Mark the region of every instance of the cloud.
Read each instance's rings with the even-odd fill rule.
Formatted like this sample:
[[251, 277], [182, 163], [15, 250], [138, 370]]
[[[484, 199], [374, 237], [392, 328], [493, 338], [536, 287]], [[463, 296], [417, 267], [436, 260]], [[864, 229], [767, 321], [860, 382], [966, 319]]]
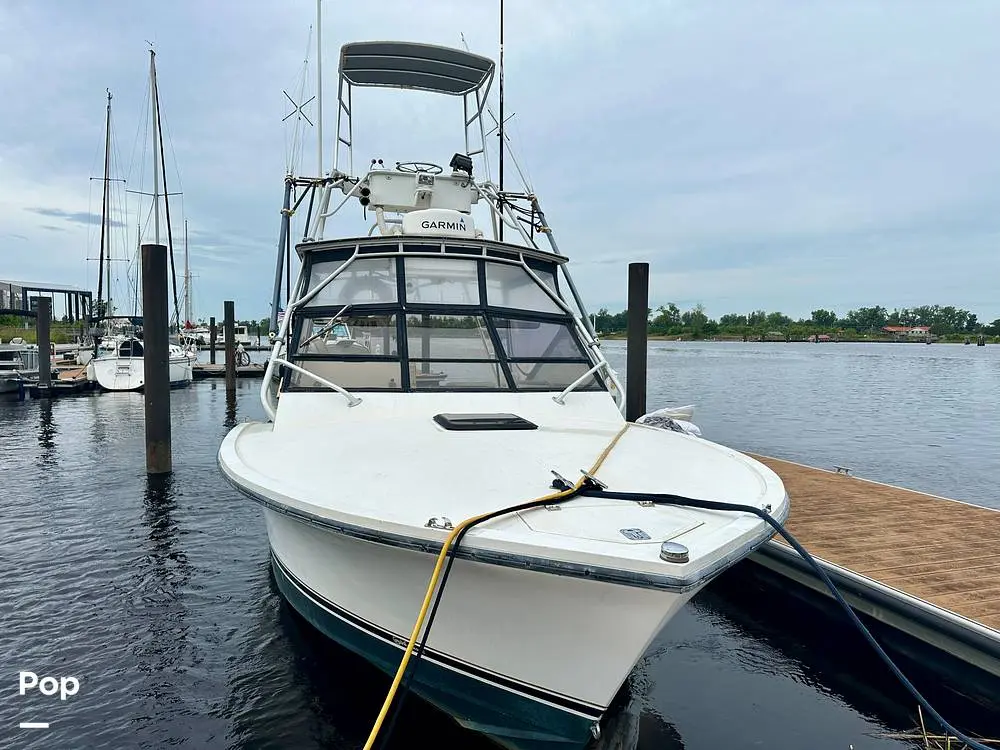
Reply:
[[[1000, 298], [995, 293], [1000, 193], [1000, 101], [993, 92], [1000, 51], [995, 41], [1000, 5], [990, 0], [943, 3], [683, 0], [667, 3], [613, 3], [594, 0], [506, 0], [504, 93], [509, 132], [588, 306], [624, 307], [627, 262], [650, 261], [652, 302], [703, 303], [711, 315], [767, 307], [798, 317], [818, 307], [939, 303], [967, 307], [984, 319], [1000, 318]], [[0, 5], [0, 92], [6, 107], [0, 126], [0, 223], [26, 247], [8, 260], [10, 274], [80, 284], [93, 281], [101, 197], [107, 88], [112, 90], [113, 173], [115, 246], [122, 255], [152, 235], [148, 196], [152, 164], [145, 125], [147, 38], [155, 42], [170, 185], [175, 246], [180, 247], [186, 217], [199, 304], [211, 315], [229, 298], [251, 318], [268, 314], [287, 150], [292, 140], [283, 88], [296, 97], [315, 2], [294, 0], [276, 15], [272, 3], [258, 0], [209, 8], [193, 1], [148, 5], [117, 0], [91, 6], [67, 1]], [[332, 164], [336, 119], [336, 49], [345, 41], [382, 37], [461, 46], [462, 32], [473, 51], [497, 57], [497, 4], [439, 0], [413, 14], [410, 2], [385, 0], [377, 29], [367, 16], [324, 2], [325, 162]], [[460, 102], [413, 93], [364, 90], [355, 98], [355, 172], [371, 159], [447, 161], [463, 144]], [[306, 128], [299, 150], [298, 172], [316, 172], [316, 129]], [[331, 226], [351, 236], [369, 231], [354, 205]], [[304, 100], [315, 93], [315, 53], [311, 51]], [[505, 179], [514, 187], [514, 169], [508, 160]], [[51, 227], [66, 225], [56, 242]]]
[[[101, 216], [86, 212], [73, 212], [55, 208], [32, 207], [25, 210], [44, 216], [61, 218], [67, 221], [81, 224], [92, 225], [101, 225]], [[125, 226], [122, 222], [112, 219], [107, 223], [111, 226], [119, 228]], [[50, 225], [43, 228], [54, 229]]]

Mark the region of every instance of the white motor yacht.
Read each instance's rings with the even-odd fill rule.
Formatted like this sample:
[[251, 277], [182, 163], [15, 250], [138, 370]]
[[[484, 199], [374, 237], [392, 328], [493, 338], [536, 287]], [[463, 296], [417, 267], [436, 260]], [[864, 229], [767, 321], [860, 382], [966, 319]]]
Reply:
[[[426, 645], [411, 673], [412, 689], [465, 725], [513, 748], [577, 748], [593, 740], [615, 695], [657, 634], [703, 586], [772, 537], [772, 529], [758, 516], [599, 497], [601, 485], [622, 492], [660, 493], [756, 506], [783, 520], [789, 508], [785, 488], [773, 471], [735, 450], [677, 431], [625, 422], [623, 391], [602, 353], [562, 255], [534, 193], [505, 191], [490, 179], [482, 114], [495, 69], [492, 60], [460, 50], [401, 42], [359, 42], [341, 48], [336, 168], [322, 179], [294, 178], [292, 188], [315, 192], [303, 240], [296, 247], [301, 267], [271, 352], [261, 394], [267, 420], [238, 424], [225, 438], [217, 455], [222, 473], [236, 488], [263, 507], [275, 579], [286, 601], [317, 629], [392, 674], [411, 644], [442, 551], [467, 520], [535, 501], [534, 505], [475, 524], [462, 539], [432, 624], [422, 621]], [[465, 141], [448, 167], [414, 161], [350, 174], [352, 89], [369, 86], [458, 96], [464, 103]], [[328, 236], [327, 223], [350, 206], [374, 219], [368, 236]], [[488, 234], [475, 226], [474, 209], [485, 213]]]

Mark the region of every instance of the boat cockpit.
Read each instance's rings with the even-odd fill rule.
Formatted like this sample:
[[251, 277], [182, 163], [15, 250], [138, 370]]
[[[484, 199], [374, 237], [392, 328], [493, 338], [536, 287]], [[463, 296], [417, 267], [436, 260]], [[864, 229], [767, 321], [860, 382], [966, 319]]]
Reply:
[[143, 357], [143, 346], [141, 341], [136, 338], [127, 338], [120, 342], [117, 353], [119, 358], [139, 357]]

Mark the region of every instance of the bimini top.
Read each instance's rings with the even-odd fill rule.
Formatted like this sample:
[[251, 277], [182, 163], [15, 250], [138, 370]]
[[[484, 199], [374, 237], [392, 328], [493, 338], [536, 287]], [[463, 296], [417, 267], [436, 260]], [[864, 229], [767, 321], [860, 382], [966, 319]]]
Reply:
[[490, 84], [495, 67], [492, 60], [472, 53], [441, 46], [402, 42], [357, 42], [344, 45], [341, 50], [340, 74], [343, 79], [356, 86], [381, 86], [420, 90], [455, 95], [467, 94]]

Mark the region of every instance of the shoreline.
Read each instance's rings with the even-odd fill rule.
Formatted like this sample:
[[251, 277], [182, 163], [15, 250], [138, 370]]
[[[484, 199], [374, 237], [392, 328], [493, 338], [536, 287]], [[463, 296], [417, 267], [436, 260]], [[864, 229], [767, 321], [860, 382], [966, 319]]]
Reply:
[[[757, 343], [780, 344], [792, 343], [825, 344], [850, 343], [877, 344], [919, 344], [928, 345], [924, 340], [900, 340], [886, 339], [852, 338], [815, 342], [804, 338], [782, 339], [768, 339], [752, 338], [744, 339], [739, 336], [708, 337], [695, 339], [688, 336], [682, 336], [655, 334], [648, 334], [647, 341], [662, 341], [678, 343]], [[623, 333], [612, 333], [610, 334], [598, 334], [599, 340], [614, 340], [627, 341], [627, 335]], [[934, 340], [931, 344], [966, 345], [965, 340]], [[996, 337], [987, 337], [985, 345], [995, 345], [1000, 343]], [[970, 338], [969, 346], [977, 346], [976, 339]]]

